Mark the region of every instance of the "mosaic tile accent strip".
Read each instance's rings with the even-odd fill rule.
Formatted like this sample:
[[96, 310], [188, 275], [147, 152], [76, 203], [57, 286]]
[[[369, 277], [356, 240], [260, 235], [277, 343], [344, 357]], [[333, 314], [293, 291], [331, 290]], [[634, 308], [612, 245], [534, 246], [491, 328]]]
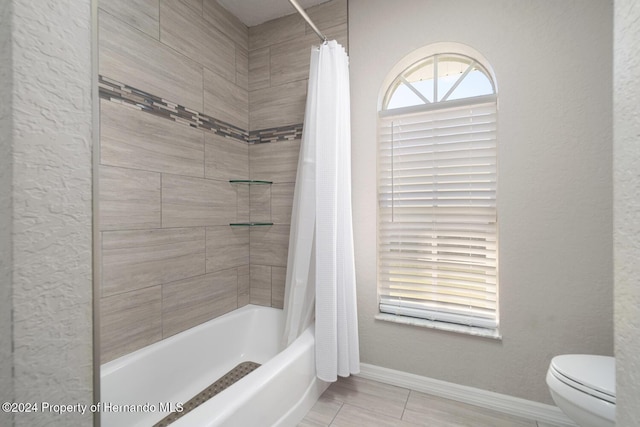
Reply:
[[303, 124], [292, 125], [255, 131], [251, 131], [248, 138], [248, 143], [253, 144], [274, 142], [277, 141], [302, 139]]
[[262, 365], [251, 361], [241, 363], [211, 385], [184, 404], [182, 412], [173, 412], [152, 427], [166, 427], [191, 411], [204, 403]]
[[303, 124], [292, 125], [249, 132], [225, 122], [149, 93], [127, 85], [104, 76], [99, 75], [99, 90], [100, 98], [119, 103], [124, 103], [134, 106], [142, 111], [195, 128], [208, 130], [223, 136], [251, 144], [266, 143], [280, 141], [300, 139], [302, 135]]

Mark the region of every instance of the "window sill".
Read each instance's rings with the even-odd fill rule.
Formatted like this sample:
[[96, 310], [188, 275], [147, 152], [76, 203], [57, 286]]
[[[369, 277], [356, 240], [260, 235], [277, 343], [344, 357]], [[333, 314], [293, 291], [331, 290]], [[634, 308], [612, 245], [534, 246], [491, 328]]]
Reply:
[[378, 313], [375, 317], [375, 319], [396, 323], [441, 330], [452, 332], [467, 334], [469, 335], [499, 340], [503, 339], [498, 329], [489, 329], [462, 325], [435, 321], [398, 315], [383, 313]]

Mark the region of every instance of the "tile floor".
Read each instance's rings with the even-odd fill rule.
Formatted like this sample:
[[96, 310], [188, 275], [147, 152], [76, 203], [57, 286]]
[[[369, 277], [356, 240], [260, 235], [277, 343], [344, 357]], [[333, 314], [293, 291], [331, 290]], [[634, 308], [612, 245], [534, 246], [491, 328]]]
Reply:
[[524, 419], [411, 390], [358, 377], [352, 376], [348, 378], [341, 378], [329, 387], [297, 427], [378, 427], [395, 426], [468, 427], [555, 427], [535, 420]]

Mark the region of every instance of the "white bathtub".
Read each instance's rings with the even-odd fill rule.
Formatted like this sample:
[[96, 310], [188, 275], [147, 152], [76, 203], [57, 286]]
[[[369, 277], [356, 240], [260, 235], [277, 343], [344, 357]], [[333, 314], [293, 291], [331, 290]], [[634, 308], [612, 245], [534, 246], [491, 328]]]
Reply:
[[[101, 427], [143, 426], [148, 427], [164, 418], [170, 411], [161, 412], [161, 403], [185, 403], [237, 365], [245, 361], [258, 362], [262, 366], [173, 423], [172, 427], [229, 426], [237, 427], [294, 426], [302, 419], [329, 384], [315, 378], [315, 356], [313, 327], [309, 328], [289, 347], [278, 353], [284, 322], [282, 310], [248, 305], [218, 318], [105, 364], [101, 368], [101, 401], [103, 405]], [[135, 412], [112, 412], [117, 405], [146, 405]], [[110, 405], [111, 411], [103, 410]]]

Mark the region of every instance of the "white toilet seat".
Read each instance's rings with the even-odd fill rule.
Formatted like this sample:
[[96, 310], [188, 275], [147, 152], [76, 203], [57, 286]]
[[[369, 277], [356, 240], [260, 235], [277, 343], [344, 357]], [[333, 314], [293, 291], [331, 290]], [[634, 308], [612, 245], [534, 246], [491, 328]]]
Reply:
[[575, 421], [584, 426], [615, 426], [615, 363], [612, 357], [584, 355], [564, 355], [555, 357], [550, 364], [546, 380], [556, 404]]
[[549, 369], [553, 376], [557, 379], [563, 383], [580, 391], [587, 394], [610, 403], [615, 404], [616, 400], [615, 396], [607, 392], [602, 391], [580, 382], [576, 381], [560, 372], [552, 365]]
[[571, 354], [553, 357], [550, 367], [558, 379], [567, 384], [594, 396], [615, 404], [615, 361], [614, 357], [592, 355]]

